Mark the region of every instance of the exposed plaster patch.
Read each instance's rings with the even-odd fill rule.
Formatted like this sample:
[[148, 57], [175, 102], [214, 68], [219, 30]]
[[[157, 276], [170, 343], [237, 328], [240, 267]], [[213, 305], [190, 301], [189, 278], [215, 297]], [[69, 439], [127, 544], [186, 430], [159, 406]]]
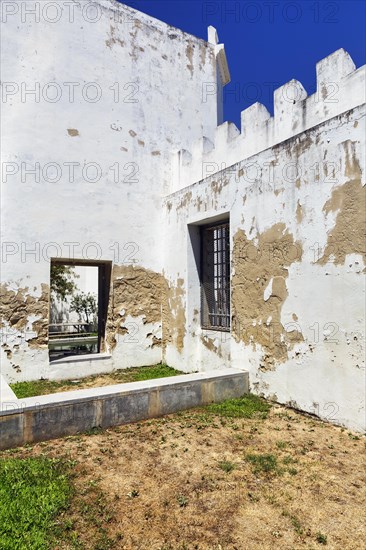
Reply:
[[303, 217], [303, 212], [302, 207], [299, 200], [298, 199], [296, 210], [296, 217], [297, 223], [301, 224]]
[[201, 210], [201, 206], [203, 205], [203, 201], [201, 197], [199, 196], [195, 199], [194, 204], [194, 205], [198, 212], [202, 211]]
[[[48, 328], [49, 306], [49, 286], [45, 284], [41, 285], [42, 292], [40, 297], [36, 297], [29, 294], [29, 287], [19, 288], [15, 291], [8, 288], [6, 284], [1, 284], [1, 303], [0, 305], [1, 327], [10, 327], [12, 331], [23, 333], [29, 347], [34, 349], [41, 348], [48, 345]], [[27, 333], [35, 333], [35, 336], [27, 339]]]
[[163, 302], [162, 309], [163, 331], [163, 348], [165, 348], [168, 343], [172, 343], [180, 353], [183, 349], [184, 338], [186, 331], [185, 327], [186, 323], [185, 312], [185, 305], [184, 298], [185, 296], [184, 283], [183, 279], [177, 279], [177, 283], [174, 286], [163, 278]]
[[288, 155], [291, 160], [294, 160], [294, 157], [298, 158], [304, 153], [308, 151], [313, 144], [313, 140], [309, 132], [305, 132], [294, 139], [292, 138], [273, 147], [275, 154], [281, 153], [283, 147], [286, 150]]
[[194, 68], [193, 61], [194, 47], [195, 47], [193, 43], [190, 42], [187, 46], [186, 49], [186, 55], [189, 61], [189, 64], [187, 64], [187, 68], [188, 68], [192, 76], [193, 76], [193, 72]]
[[181, 197], [180, 202], [177, 206], [176, 208], [177, 212], [179, 209], [186, 208], [190, 203], [192, 199], [192, 191], [187, 191], [189, 192], [183, 193], [185, 194]]
[[106, 340], [111, 349], [115, 348], [117, 341], [117, 335], [124, 335], [128, 329], [124, 324], [128, 316], [136, 318], [142, 316], [144, 317], [144, 324], [149, 323], [161, 323], [161, 275], [152, 271], [147, 270], [141, 267], [129, 266], [122, 266], [114, 265], [112, 271], [112, 277], [106, 334]]
[[161, 347], [162, 345], [162, 339], [160, 338], [158, 338], [154, 335], [152, 335], [152, 341], [151, 348], [157, 347]]
[[213, 194], [217, 195], [221, 193], [222, 189], [229, 184], [229, 179], [227, 179], [223, 180], [222, 177], [219, 182], [215, 181], [214, 180], [211, 184], [211, 187]]
[[333, 229], [328, 232], [328, 238], [324, 253], [317, 263], [324, 265], [331, 259], [336, 265], [345, 263], [346, 255], [351, 254], [362, 254], [366, 263], [365, 241], [366, 225], [366, 189], [361, 183], [361, 169], [355, 153], [355, 143], [348, 141], [342, 143], [345, 153], [345, 162], [344, 173], [348, 180], [346, 183], [333, 189], [331, 197], [325, 204], [323, 208], [325, 215], [338, 211]]
[[216, 345], [215, 340], [216, 339], [211, 338], [207, 335], [202, 333], [201, 337], [201, 341], [203, 344], [208, 350], [213, 352], [222, 358], [223, 357], [222, 350], [220, 345]]
[[207, 44], [203, 43], [201, 43], [200, 46], [200, 70], [202, 70], [206, 62], [206, 56], [208, 49], [208, 48]]
[[244, 231], [240, 228], [234, 236], [233, 257], [233, 263], [235, 270], [232, 281], [233, 327], [233, 336], [237, 342], [242, 341], [247, 345], [252, 344], [255, 350], [257, 344], [263, 347], [264, 352], [261, 363], [261, 368], [265, 370], [273, 369], [276, 362], [284, 362], [288, 357], [288, 352], [296, 342], [303, 342], [303, 336], [298, 330], [287, 332], [281, 322], [281, 311], [288, 294], [286, 283], [288, 275], [287, 267], [293, 263], [301, 260], [302, 254], [302, 247], [300, 243], [296, 243], [284, 224], [278, 223], [258, 236], [258, 244], [254, 247], [254, 241], [248, 239]]
[[[162, 324], [163, 332], [162, 340], [152, 338], [152, 346], [162, 345], [164, 349], [169, 341], [173, 343], [180, 352], [183, 348], [183, 341], [185, 333], [184, 283], [182, 279], [178, 279], [177, 286], [170, 285], [162, 275], [142, 267], [130, 266], [120, 266], [114, 265], [112, 272], [111, 294], [109, 302], [106, 340], [111, 350], [116, 346], [118, 335], [124, 335], [129, 331], [125, 324], [127, 318], [137, 318], [143, 316], [143, 324]], [[148, 336], [139, 334], [135, 337], [142, 338]]]
[[107, 36], [110, 37], [106, 40], [106, 44], [109, 49], [113, 49], [112, 48], [115, 44], [119, 44], [122, 48], [125, 44], [125, 42], [119, 38], [115, 36], [115, 34], [116, 28], [111, 25], [110, 28], [110, 34]]

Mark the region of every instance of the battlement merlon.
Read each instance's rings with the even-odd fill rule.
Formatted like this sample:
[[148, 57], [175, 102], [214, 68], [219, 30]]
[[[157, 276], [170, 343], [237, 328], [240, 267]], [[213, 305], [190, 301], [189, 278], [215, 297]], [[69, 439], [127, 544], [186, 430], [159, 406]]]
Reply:
[[207, 138], [201, 139], [192, 144], [189, 158], [185, 153], [185, 164], [179, 165], [181, 157], [173, 156], [174, 176], [174, 191], [201, 180], [203, 176], [203, 163], [211, 163], [217, 167], [216, 172], [277, 144], [365, 103], [366, 65], [357, 69], [350, 55], [342, 48], [316, 63], [317, 88], [315, 93], [309, 96], [300, 82], [294, 79], [274, 91], [274, 114], [273, 118], [263, 104], [255, 103], [241, 113], [241, 133], [233, 122], [225, 122], [216, 128], [214, 142], [208, 147]]

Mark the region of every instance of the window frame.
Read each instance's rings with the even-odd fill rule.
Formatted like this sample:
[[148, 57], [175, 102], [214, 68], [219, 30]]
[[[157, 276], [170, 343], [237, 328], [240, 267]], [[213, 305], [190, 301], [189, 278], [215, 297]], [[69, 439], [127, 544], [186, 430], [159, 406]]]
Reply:
[[[230, 247], [230, 220], [227, 219], [200, 226], [200, 320], [202, 329], [227, 332], [231, 332], [231, 270]], [[226, 235], [217, 240], [217, 250], [215, 250], [215, 237], [213, 237], [213, 243], [211, 253], [208, 249], [206, 242], [205, 234], [209, 231], [213, 231], [222, 227], [226, 228]], [[216, 267], [222, 273], [217, 275], [213, 274], [211, 282], [213, 288], [208, 290], [204, 288], [207, 283], [205, 269], [207, 269], [207, 258], [210, 253], [214, 258], [212, 266], [214, 272]], [[224, 280], [223, 290], [224, 300], [224, 312], [219, 312], [218, 299], [212, 296], [214, 293], [220, 291], [215, 282]], [[222, 323], [217, 325], [217, 318], [222, 317]], [[221, 248], [222, 241], [226, 243], [225, 248]], [[216, 262], [215, 258], [220, 257], [220, 261]], [[222, 257], [224, 251], [224, 261]]]

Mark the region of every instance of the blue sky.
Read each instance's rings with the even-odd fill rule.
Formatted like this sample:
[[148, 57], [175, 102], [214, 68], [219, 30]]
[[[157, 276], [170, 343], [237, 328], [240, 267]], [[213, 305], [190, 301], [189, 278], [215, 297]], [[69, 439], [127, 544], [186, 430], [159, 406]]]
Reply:
[[216, 0], [124, 0], [123, 3], [140, 10], [196, 36], [207, 39], [207, 26], [212, 25], [217, 29], [220, 41], [225, 44], [232, 81], [225, 89], [224, 106], [224, 119], [235, 122], [240, 128], [240, 112], [256, 101], [261, 101], [273, 114], [273, 90], [283, 84], [294, 78], [302, 83], [309, 95], [315, 91], [315, 68], [316, 62], [342, 47], [351, 55], [357, 67], [366, 63], [365, 42], [366, 1], [362, 0], [339, 0], [335, 1], [319, 0], [248, 0], [234, 1]]

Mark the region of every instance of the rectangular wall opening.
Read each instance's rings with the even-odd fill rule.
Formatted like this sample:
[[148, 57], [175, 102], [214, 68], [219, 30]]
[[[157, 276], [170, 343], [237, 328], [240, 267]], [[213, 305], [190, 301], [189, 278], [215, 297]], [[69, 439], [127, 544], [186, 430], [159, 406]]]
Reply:
[[111, 263], [58, 260], [51, 260], [50, 281], [50, 309], [48, 337], [49, 357], [50, 361], [87, 354], [96, 354], [105, 350], [105, 334], [109, 296], [111, 268]]
[[201, 328], [228, 331], [230, 330], [230, 234], [229, 221], [218, 223], [201, 227]]

